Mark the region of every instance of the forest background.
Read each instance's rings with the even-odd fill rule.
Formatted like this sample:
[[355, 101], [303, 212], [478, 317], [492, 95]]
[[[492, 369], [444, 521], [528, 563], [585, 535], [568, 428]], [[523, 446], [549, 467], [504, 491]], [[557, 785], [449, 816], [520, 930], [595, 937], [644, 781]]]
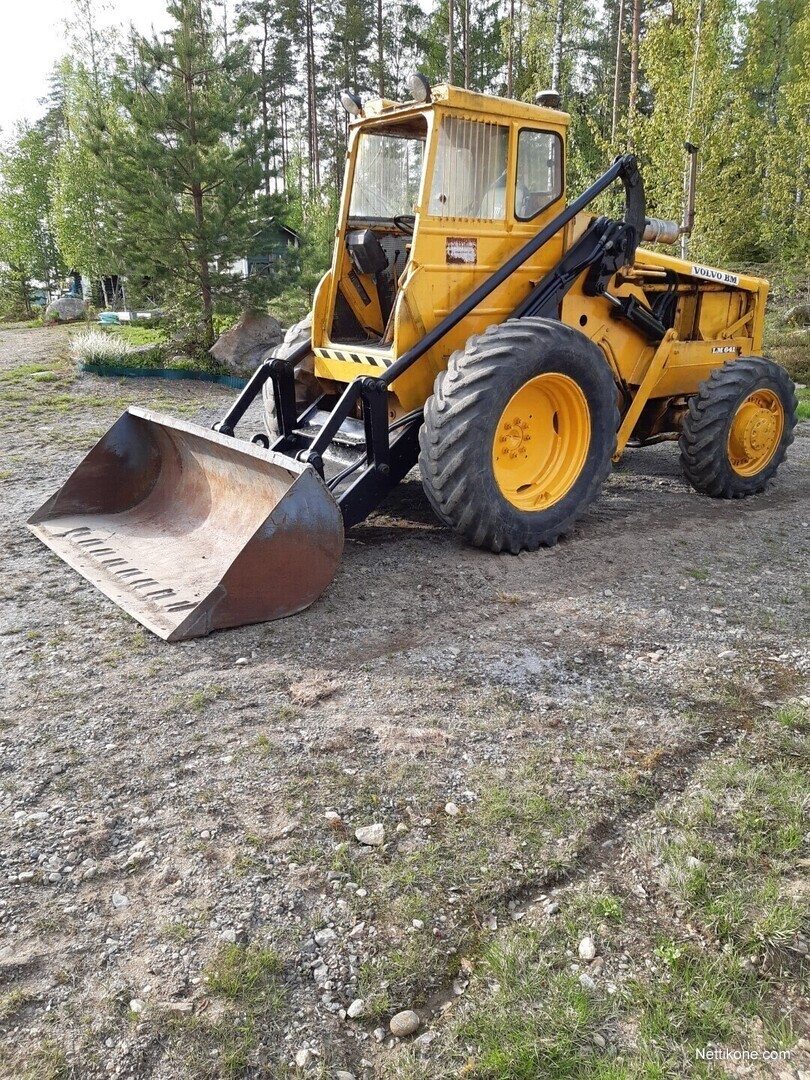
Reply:
[[[44, 115], [7, 133], [0, 152], [0, 317], [30, 317], [33, 285], [58, 293], [72, 270], [95, 282], [100, 305], [111, 304], [110, 279], [128, 282], [127, 302], [160, 305], [207, 345], [221, 324], [246, 306], [268, 308], [288, 323], [303, 314], [329, 258], [345, 160], [347, 117], [339, 101], [342, 88], [403, 101], [410, 73], [419, 69], [430, 79], [532, 101], [540, 90], [556, 89], [572, 118], [567, 159], [569, 195], [582, 191], [618, 153], [631, 149], [640, 157], [651, 215], [682, 217], [685, 140], [700, 145], [696, 226], [689, 254], [705, 262], [766, 273], [784, 296], [804, 289], [810, 255], [810, 209], [807, 198], [810, 144], [810, 5], [806, 0], [546, 0], [338, 0], [228, 0], [208, 6], [200, 0], [171, 1], [157, 34], [101, 31], [98, 0], [75, 0], [64, 56], [52, 72]], [[229, 272], [235, 260], [268, 246], [268, 228], [281, 224], [298, 233], [301, 246], [280, 252], [271, 273], [247, 278]]]

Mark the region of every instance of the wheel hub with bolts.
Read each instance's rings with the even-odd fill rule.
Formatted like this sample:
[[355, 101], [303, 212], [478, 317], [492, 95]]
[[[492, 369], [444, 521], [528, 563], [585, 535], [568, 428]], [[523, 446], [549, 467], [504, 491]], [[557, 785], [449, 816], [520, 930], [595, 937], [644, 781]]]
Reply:
[[513, 505], [525, 510], [534, 510], [552, 505], [564, 497], [574, 484], [584, 464], [590, 443], [590, 421], [588, 405], [583, 392], [574, 380], [563, 374], [555, 372], [542, 374], [530, 380], [515, 393], [504, 410], [498, 423], [493, 449], [493, 472], [501, 492]]
[[778, 396], [772, 390], [760, 389], [746, 397], [733, 417], [728, 440], [728, 456], [734, 471], [743, 476], [753, 476], [766, 466], [780, 442], [784, 425], [784, 411]]

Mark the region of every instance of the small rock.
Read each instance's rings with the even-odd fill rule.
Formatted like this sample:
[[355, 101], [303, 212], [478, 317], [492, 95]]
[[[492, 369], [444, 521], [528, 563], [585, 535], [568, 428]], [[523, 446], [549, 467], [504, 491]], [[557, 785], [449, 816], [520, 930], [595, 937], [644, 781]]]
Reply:
[[560, 909], [560, 905], [555, 901], [548, 903], [544, 906], [544, 912], [550, 916], [559, 913]]
[[419, 919], [413, 919], [412, 924], [413, 928], [417, 930], [423, 930], [425, 925], [423, 920]]
[[436, 1031], [429, 1030], [422, 1033], [414, 1040], [414, 1046], [419, 1048], [422, 1053], [427, 1053], [431, 1043], [437, 1038], [438, 1034]]
[[243, 666], [248, 664], [248, 659], [244, 656], [238, 658], [235, 662], [236, 665]]
[[355, 832], [355, 837], [360, 843], [371, 846], [379, 846], [383, 844], [385, 840], [385, 828], [383, 824], [379, 823], [375, 823], [370, 825], [357, 828]]
[[115, 908], [123, 908], [129, 905], [129, 898], [124, 894], [117, 891], [113, 891], [111, 899], [112, 903]]
[[737, 650], [733, 649], [727, 649], [718, 653], [718, 659], [724, 660], [725, 659], [731, 659], [737, 655]]
[[604, 961], [601, 957], [597, 957], [589, 966], [588, 971], [591, 976], [595, 978], [602, 974], [604, 967]]
[[335, 1080], [356, 1080], [355, 1074], [346, 1070], [337, 1070], [334, 1075]]
[[399, 822], [396, 827], [396, 834], [402, 835], [408, 833], [408, 826], [403, 822]]
[[353, 1019], [360, 1017], [363, 1013], [365, 1007], [363, 999], [359, 998], [354, 1000], [353, 1000], [346, 1010], [347, 1016]]
[[597, 1047], [604, 1049], [606, 1046], [606, 1040], [602, 1035], [598, 1033], [593, 1033], [592, 1040]]
[[383, 1027], [379, 1027], [374, 1030], [373, 1035], [376, 1041], [381, 1043], [385, 1040], [386, 1036], [386, 1032]]
[[330, 810], [325, 812], [324, 816], [326, 821], [332, 824], [340, 824], [342, 820], [340, 814], [332, 810]]
[[596, 985], [593, 979], [586, 972], [579, 975], [579, 981], [582, 987], [587, 990], [595, 990]]
[[406, 1037], [417, 1031], [421, 1023], [419, 1015], [414, 1010], [403, 1010], [392, 1017], [389, 1024], [390, 1030], [395, 1037], [402, 1038]]
[[144, 1008], [144, 1002], [140, 999], [132, 999], [129, 1003], [130, 1010], [134, 1013], [141, 1013]]
[[237, 939], [237, 931], [233, 928], [225, 928], [220, 935], [221, 940], [225, 941], [232, 944], [235, 944]]
[[33, 880], [34, 876], [35, 876], [33, 871], [24, 871], [19, 873], [18, 878], [19, 882], [27, 882]]
[[460, 812], [459, 808], [456, 804], [452, 802], [448, 802], [445, 806], [445, 813], [449, 816], [457, 816]]
[[298, 1068], [307, 1069], [314, 1061], [316, 1057], [313, 1051], [308, 1048], [301, 1048], [295, 1055], [295, 1063]]
[[594, 959], [596, 955], [596, 948], [595, 943], [591, 937], [587, 936], [579, 942], [578, 952], [581, 959], [589, 961]]
[[328, 927], [314, 933], [314, 939], [318, 946], [324, 946], [337, 939], [337, 935], [334, 929]]

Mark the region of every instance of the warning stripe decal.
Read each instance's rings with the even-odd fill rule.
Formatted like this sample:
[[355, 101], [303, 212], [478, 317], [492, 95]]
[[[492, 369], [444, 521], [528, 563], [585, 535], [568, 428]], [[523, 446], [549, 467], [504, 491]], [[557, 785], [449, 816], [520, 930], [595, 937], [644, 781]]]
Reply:
[[387, 358], [344, 352], [332, 349], [321, 348], [316, 351], [316, 355], [320, 355], [324, 358], [338, 361], [351, 362], [362, 365], [382, 368], [386, 368], [390, 367], [393, 361]]

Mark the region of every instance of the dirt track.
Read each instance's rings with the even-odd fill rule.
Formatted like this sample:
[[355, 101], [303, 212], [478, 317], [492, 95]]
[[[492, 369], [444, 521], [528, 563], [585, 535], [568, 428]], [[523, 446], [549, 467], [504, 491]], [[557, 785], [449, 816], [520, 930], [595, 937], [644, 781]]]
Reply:
[[[3, 715], [0, 724], [0, 995], [20, 991], [15, 1007], [0, 1013], [0, 1076], [20, 1076], [49, 1041], [62, 1048], [76, 1076], [198, 1077], [222, 1075], [222, 1043], [204, 1027], [223, 1007], [201, 979], [232, 941], [259, 942], [279, 955], [285, 1003], [248, 1057], [276, 1077], [303, 1047], [363, 1077], [382, 1075], [388, 1050], [371, 1032], [396, 1009], [429, 1002], [452, 982], [451, 957], [468, 942], [472, 912], [479, 921], [577, 859], [596, 832], [635, 811], [641, 784], [664, 789], [743, 723], [749, 703], [776, 703], [804, 693], [810, 669], [810, 424], [804, 423], [772, 490], [745, 502], [713, 502], [686, 487], [673, 444], [627, 452], [596, 507], [557, 548], [512, 558], [470, 550], [436, 521], [414, 475], [370, 521], [349, 533], [341, 571], [323, 599], [300, 616], [170, 647], [150, 636], [37, 543], [22, 524], [128, 403], [139, 403], [210, 424], [231, 393], [205, 384], [80, 378], [59, 357], [64, 331], [0, 331], [2, 597]], [[361, 848], [353, 829], [373, 822], [386, 825], [385, 848]], [[430, 941], [407, 962], [390, 960], [411, 948], [414, 917]], [[340, 1015], [356, 997], [377, 1003], [357, 1022]], [[519, 807], [540, 794], [552, 811], [530, 819]], [[194, 1032], [172, 1027], [191, 1015], [201, 1019]], [[336, 935], [321, 944], [311, 936], [325, 927]]]

